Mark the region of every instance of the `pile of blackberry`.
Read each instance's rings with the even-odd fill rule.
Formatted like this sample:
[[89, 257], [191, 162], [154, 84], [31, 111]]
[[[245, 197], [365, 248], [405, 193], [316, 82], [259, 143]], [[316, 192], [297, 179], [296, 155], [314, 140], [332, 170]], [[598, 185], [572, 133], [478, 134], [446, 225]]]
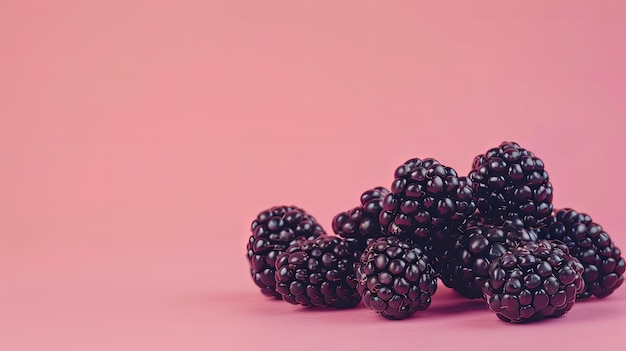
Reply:
[[571, 310], [577, 300], [591, 297], [606, 298], [623, 284], [626, 266], [620, 250], [604, 229], [587, 215], [568, 208], [555, 210], [553, 204], [553, 188], [543, 161], [532, 152], [513, 142], [504, 142], [475, 157], [470, 173], [465, 177], [433, 158], [413, 158], [397, 166], [389, 188], [377, 187], [361, 193], [359, 205], [336, 215], [331, 222], [334, 235], [328, 235], [311, 215], [296, 206], [277, 206], [261, 212], [252, 223], [247, 252], [251, 277], [263, 294], [310, 308], [353, 308], [361, 302], [374, 313], [388, 319], [404, 319], [419, 311], [427, 311], [437, 290], [438, 280], [467, 299], [483, 299], [487, 310], [492, 311], [502, 321], [517, 323], [562, 316]]

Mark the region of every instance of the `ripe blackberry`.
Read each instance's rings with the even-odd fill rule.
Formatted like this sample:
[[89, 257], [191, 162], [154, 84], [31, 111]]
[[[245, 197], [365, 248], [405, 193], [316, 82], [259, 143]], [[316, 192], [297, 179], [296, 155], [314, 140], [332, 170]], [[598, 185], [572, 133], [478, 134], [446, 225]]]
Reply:
[[593, 295], [599, 298], [608, 296], [621, 286], [624, 280], [625, 262], [620, 250], [612, 241], [610, 237], [599, 224], [595, 223], [590, 216], [584, 213], [580, 213], [572, 209], [566, 208], [556, 212], [554, 217], [550, 218], [548, 224], [538, 233], [542, 239], [556, 239], [565, 243], [569, 249], [570, 253], [580, 261], [584, 268], [583, 278], [586, 284], [586, 290], [578, 297], [585, 298]]
[[276, 291], [280, 293], [283, 299], [289, 303], [312, 307], [326, 307], [347, 308], [356, 306], [362, 300], [355, 290], [356, 282], [354, 268], [355, 262], [354, 251], [356, 250], [354, 241], [350, 241], [337, 236], [333, 237], [319, 237], [313, 240], [306, 240], [293, 244], [282, 254], [278, 258], [276, 262]]
[[383, 210], [379, 216], [379, 220], [385, 234], [396, 236], [409, 239], [424, 248], [432, 246], [436, 249], [444, 242], [450, 240], [450, 233], [475, 211], [475, 205], [473, 199], [472, 181], [464, 177], [459, 177], [454, 169], [444, 166], [436, 160], [431, 158], [421, 159], [415, 158], [407, 161], [395, 170], [395, 179], [392, 184], [391, 191], [383, 200]]
[[462, 295], [470, 299], [483, 298], [482, 291], [482, 285], [489, 275], [489, 266], [493, 260], [505, 254], [510, 247], [517, 245], [521, 241], [537, 241], [536, 234], [525, 229], [511, 224], [500, 226], [481, 223], [479, 219], [473, 219], [465, 224], [461, 235], [457, 239], [454, 246], [443, 262], [441, 272], [441, 279], [446, 286], [453, 289]]
[[479, 155], [474, 158], [473, 167], [468, 177], [473, 181], [476, 206], [480, 212], [488, 221], [496, 223], [510, 214], [515, 214], [524, 222], [527, 227], [539, 227], [552, 212], [552, 206], [553, 191], [548, 174], [545, 170], [543, 161], [532, 153], [514, 142], [502, 142], [499, 147], [490, 149], [483, 155]]
[[563, 243], [556, 241], [540, 240], [536, 242], [527, 242], [512, 248], [506, 253], [492, 262], [489, 268], [489, 279], [483, 284], [483, 292], [489, 309], [496, 314], [499, 319], [509, 322], [519, 323], [549, 317], [558, 317], [563, 315], [573, 307], [578, 293], [584, 292], [583, 268], [577, 259], [567, 253], [567, 248]]
[[357, 266], [357, 292], [362, 296], [364, 304], [377, 313], [388, 319], [404, 319], [419, 310], [424, 310], [428, 308], [431, 302], [431, 297], [437, 289], [437, 283], [435, 271], [429, 263], [429, 259], [419, 247], [392, 236], [380, 238], [368, 246], [362, 256], [360, 262]]
[[379, 216], [382, 209], [382, 204], [383, 198], [390, 192], [385, 188], [381, 187], [377, 187], [366, 191], [362, 194], [360, 199], [361, 205], [354, 208], [349, 211], [339, 213], [333, 218], [332, 227], [334, 232], [342, 237], [355, 239], [361, 252], [372, 242], [382, 236], [379, 220]]
[[251, 228], [252, 233], [247, 244], [247, 256], [250, 266], [250, 271], [253, 281], [261, 290], [264, 295], [281, 298], [275, 289], [275, 262], [279, 255], [290, 245], [301, 239], [311, 239], [326, 235], [322, 228], [313, 217], [300, 208], [293, 206], [277, 206], [261, 212], [252, 223]]

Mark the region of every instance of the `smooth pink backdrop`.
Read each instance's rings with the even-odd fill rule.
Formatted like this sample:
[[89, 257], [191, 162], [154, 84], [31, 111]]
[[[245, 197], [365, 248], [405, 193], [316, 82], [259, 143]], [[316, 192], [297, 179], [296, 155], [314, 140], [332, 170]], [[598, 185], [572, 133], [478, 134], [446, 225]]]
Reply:
[[296, 349], [385, 349], [442, 347], [527, 349], [529, 343], [547, 349], [601, 349], [615, 346], [625, 329], [626, 287], [604, 300], [579, 303], [565, 318], [520, 326], [500, 322], [477, 301], [466, 301], [441, 286], [429, 310], [403, 322], [384, 321], [363, 307], [347, 311], [312, 311], [261, 297], [250, 280], [244, 255], [249, 223], [260, 210], [276, 204], [297, 204], [315, 215], [329, 231], [332, 215], [355, 205], [362, 190], [390, 183], [395, 166], [412, 157], [434, 157], [466, 174], [475, 155], [504, 140], [516, 140], [543, 158], [554, 184], [556, 207], [570, 206], [590, 213], [624, 248], [624, 174], [626, 99], [626, 4], [620, 1], [507, 1], [451, 2], [293, 1], [0, 1], [0, 350], [147, 350]]

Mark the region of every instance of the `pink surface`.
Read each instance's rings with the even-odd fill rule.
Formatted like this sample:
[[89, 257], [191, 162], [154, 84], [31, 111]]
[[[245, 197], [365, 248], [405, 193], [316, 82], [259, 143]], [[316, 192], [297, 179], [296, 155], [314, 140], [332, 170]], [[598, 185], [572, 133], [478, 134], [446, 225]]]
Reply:
[[373, 315], [364, 307], [346, 311], [311, 311], [261, 297], [250, 280], [244, 255], [249, 223], [260, 210], [275, 204], [297, 204], [315, 215], [328, 230], [333, 214], [354, 206], [361, 191], [375, 185], [389, 185], [394, 167], [409, 158], [432, 156], [466, 174], [475, 155], [504, 140], [516, 140], [544, 159], [555, 187], [555, 206], [571, 206], [591, 214], [625, 248], [623, 221], [626, 90], [626, 6], [624, 2], [489, 2], [437, 5], [431, 3], [319, 2], [312, 3], [171, 1], [4, 1], [0, 4], [0, 350], [147, 350], [292, 349], [297, 341], [301, 350], [338, 349], [393, 349], [411, 342], [469, 349], [491, 347], [523, 350], [534, 336], [545, 350], [568, 344], [579, 349], [610, 347], [625, 329], [626, 287], [605, 300], [580, 303], [563, 319], [519, 326], [501, 323], [478, 302], [466, 302], [442, 286], [429, 310], [403, 322], [390, 322]]

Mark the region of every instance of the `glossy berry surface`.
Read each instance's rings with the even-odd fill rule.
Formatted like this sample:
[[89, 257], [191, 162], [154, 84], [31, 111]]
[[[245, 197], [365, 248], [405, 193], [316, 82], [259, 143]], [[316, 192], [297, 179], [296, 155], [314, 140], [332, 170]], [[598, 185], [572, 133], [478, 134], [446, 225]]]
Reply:
[[389, 192], [386, 188], [381, 187], [377, 187], [366, 191], [361, 196], [360, 201], [360, 205], [348, 211], [337, 214], [333, 219], [332, 224], [332, 228], [335, 234], [345, 238], [351, 238], [356, 241], [361, 252], [371, 243], [383, 235], [381, 229], [379, 221], [379, 216], [382, 210], [382, 202], [384, 198]]
[[518, 244], [522, 241], [537, 241], [536, 235], [523, 228], [512, 225], [499, 226], [483, 224], [478, 220], [472, 220], [465, 225], [461, 235], [457, 239], [451, 252], [443, 262], [440, 275], [443, 282], [446, 286], [452, 288], [463, 296], [471, 299], [483, 298], [482, 287], [489, 275], [489, 267], [492, 261], [506, 253], [508, 249]]
[[281, 294], [284, 301], [309, 307], [326, 307], [347, 308], [357, 306], [361, 299], [356, 290], [356, 280], [354, 268], [355, 262], [354, 252], [356, 248], [354, 242], [335, 236], [328, 236], [310, 240], [301, 241], [292, 245], [282, 254], [278, 258], [276, 262], [276, 291]]
[[432, 295], [436, 292], [437, 286], [436, 274], [423, 250], [417, 246], [395, 237], [383, 237], [372, 243], [365, 250], [357, 267], [357, 277], [358, 281], [357, 290], [362, 297], [364, 304], [378, 314], [389, 319], [405, 319], [417, 311], [427, 309], [430, 305]]
[[579, 297], [583, 298], [593, 296], [600, 298], [608, 296], [624, 283], [625, 262], [620, 250], [600, 225], [594, 222], [590, 216], [584, 213], [580, 213], [572, 209], [567, 208], [556, 211], [555, 216], [550, 219], [546, 227], [539, 232], [540, 237], [546, 239], [556, 239], [565, 243], [569, 249], [570, 253], [580, 261], [584, 268], [583, 278], [586, 284], [586, 289]]
[[379, 218], [383, 230], [386, 234], [409, 239], [422, 247], [438, 246], [442, 243], [450, 240], [450, 233], [475, 211], [472, 182], [464, 177], [459, 177], [454, 169], [444, 166], [435, 159], [429, 158], [422, 160], [415, 157], [396, 168], [390, 192], [383, 201], [383, 209]]
[[530, 241], [538, 241], [538, 233], [541, 228], [545, 227], [546, 223], [548, 219], [544, 220], [540, 225], [533, 221], [528, 222], [529, 217], [522, 216], [518, 214], [514, 213], [510, 213], [506, 215], [498, 218], [497, 219], [480, 217], [483, 224], [507, 227], [511, 226], [525, 229], [530, 237]]
[[275, 264], [278, 256], [292, 244], [299, 240], [315, 238], [326, 235], [322, 228], [313, 217], [300, 208], [293, 206], [276, 206], [259, 213], [256, 219], [252, 222], [251, 227], [252, 234], [249, 238], [247, 245], [247, 258], [249, 262], [251, 278], [264, 295], [280, 298], [280, 294], [276, 293], [275, 270]]
[[498, 147], [490, 149], [485, 154], [476, 156], [469, 177], [473, 182], [476, 205], [481, 214], [486, 220], [495, 224], [508, 215], [513, 214], [519, 217], [527, 227], [539, 227], [550, 215], [553, 208], [553, 189], [542, 160], [534, 155], [531, 151], [525, 149], [515, 142], [503, 142]]
[[567, 248], [563, 243], [556, 241], [540, 240], [536, 242], [527, 242], [512, 248], [506, 253], [492, 262], [489, 269], [489, 276], [483, 287], [483, 292], [489, 309], [496, 314], [498, 318], [504, 321], [518, 323], [550, 317], [559, 317], [570, 311], [575, 302], [577, 294], [583, 293], [585, 287], [582, 276], [584, 269], [577, 259], [567, 253]]

